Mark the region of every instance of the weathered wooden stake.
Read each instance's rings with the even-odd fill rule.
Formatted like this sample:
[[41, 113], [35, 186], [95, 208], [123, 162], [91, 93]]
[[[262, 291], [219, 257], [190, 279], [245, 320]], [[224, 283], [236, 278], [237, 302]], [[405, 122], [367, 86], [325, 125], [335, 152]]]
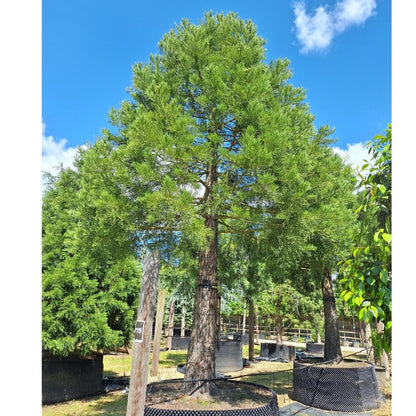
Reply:
[[138, 310], [134, 339], [132, 363], [126, 416], [144, 416], [144, 412], [146, 396], [149, 361], [154, 313], [158, 280], [161, 252], [157, 250], [146, 254], [143, 264], [142, 280]]
[[174, 322], [174, 318], [175, 302], [174, 298], [172, 296], [170, 303], [169, 311], [168, 328], [168, 332], [167, 349], [171, 351], [172, 346], [172, 342]]
[[166, 290], [160, 289], [158, 295], [155, 331], [153, 347], [153, 351], [152, 364], [150, 375], [153, 376], [158, 376], [158, 369], [160, 349], [163, 318], [164, 307], [166, 294]]

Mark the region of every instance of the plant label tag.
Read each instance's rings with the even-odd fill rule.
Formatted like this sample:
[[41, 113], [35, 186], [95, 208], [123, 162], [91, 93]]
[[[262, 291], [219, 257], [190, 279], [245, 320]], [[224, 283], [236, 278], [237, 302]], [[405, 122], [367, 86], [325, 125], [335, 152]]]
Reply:
[[134, 332], [134, 342], [143, 342], [143, 338], [144, 326], [145, 322], [137, 319]]

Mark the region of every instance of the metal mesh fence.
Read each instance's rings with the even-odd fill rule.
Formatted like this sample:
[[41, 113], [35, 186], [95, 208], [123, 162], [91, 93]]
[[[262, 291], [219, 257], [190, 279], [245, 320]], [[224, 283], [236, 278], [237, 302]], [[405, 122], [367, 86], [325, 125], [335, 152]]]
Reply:
[[[146, 404], [144, 415], [147, 416], [280, 416], [276, 393], [272, 390], [264, 386], [253, 383], [221, 379], [203, 381], [215, 384], [215, 401], [228, 402], [232, 408], [217, 410], [189, 410], [160, 408], [157, 404]], [[172, 390], [169, 394], [171, 400], [173, 389], [174, 396], [179, 398], [184, 380], [171, 380], [157, 383], [152, 383], [148, 385], [148, 395], [155, 389], [161, 391], [163, 397], [163, 391]], [[248, 399], [252, 399], [259, 400], [259, 396], [263, 399], [256, 405], [245, 408], [241, 403]], [[230, 395], [230, 391], [235, 392], [235, 396]]]
[[[386, 386], [384, 369], [370, 365], [364, 361], [366, 356], [365, 349], [354, 352], [361, 357], [361, 361], [350, 360], [351, 356], [345, 356], [343, 361], [332, 367], [329, 362], [325, 363], [322, 358], [310, 355], [308, 361], [303, 360], [304, 352], [297, 353], [297, 358], [293, 363], [289, 363], [285, 360], [279, 361], [267, 361], [252, 363], [248, 373], [246, 369], [225, 376], [227, 382], [236, 380], [264, 386], [274, 391], [277, 397], [276, 408], [272, 414], [283, 416], [306, 414], [311, 415], [330, 415], [343, 416], [347, 413], [357, 413], [363, 416], [370, 414], [385, 403], [384, 391]], [[164, 412], [155, 414], [150, 409], [144, 414], [147, 416], [180, 416], [176, 413], [170, 413], [164, 408]], [[169, 382], [176, 382], [181, 375], [177, 371], [171, 373]], [[250, 413], [246, 413], [244, 408], [229, 416], [250, 416]], [[271, 416], [270, 411], [262, 410], [255, 414], [263, 416]], [[204, 416], [215, 416], [216, 412], [208, 414], [205, 410]], [[189, 414], [180, 414], [184, 416], [192, 416]], [[125, 377], [122, 385], [125, 387]]]

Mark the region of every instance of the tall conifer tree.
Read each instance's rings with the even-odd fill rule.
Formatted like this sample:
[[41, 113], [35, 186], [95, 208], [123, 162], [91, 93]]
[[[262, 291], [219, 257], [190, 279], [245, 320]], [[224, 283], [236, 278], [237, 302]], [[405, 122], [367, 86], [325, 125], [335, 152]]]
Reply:
[[[291, 73], [288, 60], [281, 59], [265, 64], [265, 41], [257, 35], [255, 25], [238, 17], [235, 13], [219, 14], [206, 13], [199, 25], [192, 24], [186, 19], [164, 36], [159, 45], [159, 54], [151, 55], [148, 63], [137, 63], [133, 69], [133, 84], [130, 90], [131, 100], [124, 101], [119, 108], [110, 112], [113, 125], [119, 129], [115, 132], [106, 131], [102, 141], [113, 145], [111, 156], [114, 168], [120, 178], [120, 190], [140, 212], [136, 219], [136, 230], [147, 230], [156, 234], [191, 240], [199, 248], [199, 267], [194, 307], [194, 318], [185, 377], [193, 387], [196, 379], [211, 379], [215, 376], [214, 358], [218, 329], [218, 285], [217, 265], [220, 236], [225, 232], [250, 233], [266, 225], [281, 231], [308, 205], [302, 202], [306, 192], [311, 192], [308, 176], [315, 167], [309, 155], [312, 139], [317, 133], [303, 91], [289, 83]], [[207, 385], [198, 390], [203, 393], [210, 389]]]

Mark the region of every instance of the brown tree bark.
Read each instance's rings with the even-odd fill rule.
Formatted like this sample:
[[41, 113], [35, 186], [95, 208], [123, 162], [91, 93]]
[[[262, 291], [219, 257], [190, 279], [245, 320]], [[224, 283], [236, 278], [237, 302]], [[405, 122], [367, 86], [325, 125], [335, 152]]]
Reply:
[[254, 303], [252, 298], [250, 298], [249, 303], [249, 318], [248, 316], [249, 324], [249, 361], [254, 361], [254, 330], [255, 320]]
[[259, 333], [260, 332], [259, 328], [258, 311], [257, 305], [256, 305], [254, 314], [255, 320], [256, 339], [257, 344], [261, 343], [260, 342]]
[[211, 380], [215, 378], [215, 349], [218, 333], [218, 314], [217, 309], [218, 305], [217, 282], [217, 239], [218, 223], [216, 219], [210, 216], [206, 220], [205, 225], [214, 232], [209, 241], [208, 248], [200, 252], [199, 261], [199, 268], [194, 308], [194, 316], [189, 347], [188, 351], [185, 375], [185, 381], [193, 381], [189, 383], [184, 383], [184, 389], [194, 395], [202, 395], [209, 394], [213, 384], [201, 380]]
[[323, 273], [322, 290], [324, 309], [325, 331], [325, 343], [324, 356], [325, 360], [333, 360], [338, 358], [342, 358], [338, 326], [337, 314], [334, 294], [332, 280], [330, 272], [328, 268], [325, 268]]
[[283, 328], [282, 321], [282, 317], [280, 312], [281, 306], [281, 305], [279, 302], [276, 306], [276, 343], [281, 345], [283, 344], [282, 333]]

